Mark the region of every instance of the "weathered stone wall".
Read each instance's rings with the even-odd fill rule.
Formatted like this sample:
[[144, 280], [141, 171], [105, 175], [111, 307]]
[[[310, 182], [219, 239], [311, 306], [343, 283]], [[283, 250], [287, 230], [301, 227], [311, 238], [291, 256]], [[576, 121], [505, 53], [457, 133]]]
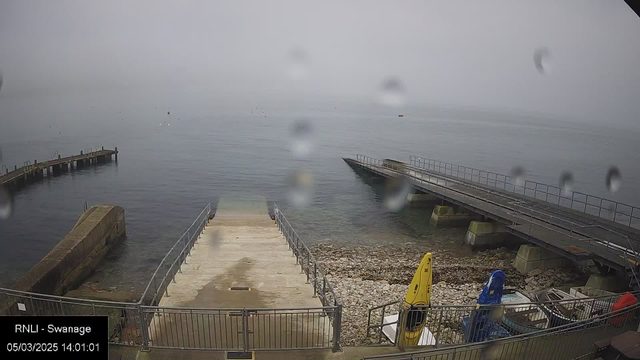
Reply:
[[76, 286], [89, 275], [108, 251], [124, 238], [125, 232], [125, 216], [123, 207], [112, 205], [96, 205], [83, 214], [74, 228], [38, 263], [25, 274], [18, 282], [15, 287], [16, 290], [59, 295]]

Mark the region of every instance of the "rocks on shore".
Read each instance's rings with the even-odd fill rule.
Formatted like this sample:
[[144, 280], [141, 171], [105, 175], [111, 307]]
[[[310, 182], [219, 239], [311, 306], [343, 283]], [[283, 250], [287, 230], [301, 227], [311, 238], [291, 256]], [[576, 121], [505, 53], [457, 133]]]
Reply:
[[[371, 344], [371, 339], [367, 339], [366, 328], [370, 308], [403, 299], [417, 267], [426, 251], [424, 245], [410, 244], [399, 245], [357, 246], [339, 246], [327, 244], [320, 244], [313, 247], [312, 252], [324, 270], [336, 293], [343, 303], [343, 323], [342, 343], [347, 346]], [[450, 251], [433, 251], [433, 283], [431, 300], [433, 305], [470, 305], [475, 304], [484, 284], [493, 270], [502, 269], [507, 276], [507, 286], [516, 288], [530, 295], [544, 288], [570, 283], [582, 275], [577, 269], [550, 269], [543, 271], [535, 270], [525, 277], [510, 265], [516, 254], [516, 250], [504, 248], [479, 252], [471, 256], [460, 256]], [[393, 305], [387, 309], [386, 316], [397, 313], [398, 305]], [[380, 319], [378, 310], [376, 322]]]

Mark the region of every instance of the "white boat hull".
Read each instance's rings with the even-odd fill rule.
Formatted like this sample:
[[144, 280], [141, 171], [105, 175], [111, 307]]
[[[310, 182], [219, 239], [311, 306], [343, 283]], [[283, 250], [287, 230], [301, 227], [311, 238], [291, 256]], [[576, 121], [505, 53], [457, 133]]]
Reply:
[[[391, 343], [395, 344], [395, 341], [397, 329], [398, 314], [392, 315], [384, 317], [384, 324], [389, 324], [382, 327], [382, 331], [385, 336]], [[426, 326], [423, 329], [421, 336], [418, 343], [418, 346], [432, 346], [436, 344], [436, 339]]]

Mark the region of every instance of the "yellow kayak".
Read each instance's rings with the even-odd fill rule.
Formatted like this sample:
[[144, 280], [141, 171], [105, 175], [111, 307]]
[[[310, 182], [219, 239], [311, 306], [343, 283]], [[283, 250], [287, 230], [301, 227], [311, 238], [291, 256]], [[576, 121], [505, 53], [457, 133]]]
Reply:
[[[432, 285], [432, 257], [431, 253], [427, 253], [421, 261], [414, 275], [403, 304], [405, 309], [409, 309], [417, 307], [421, 309], [429, 305]], [[410, 311], [407, 316], [405, 322], [405, 346], [411, 346], [418, 345], [425, 323], [425, 311]]]

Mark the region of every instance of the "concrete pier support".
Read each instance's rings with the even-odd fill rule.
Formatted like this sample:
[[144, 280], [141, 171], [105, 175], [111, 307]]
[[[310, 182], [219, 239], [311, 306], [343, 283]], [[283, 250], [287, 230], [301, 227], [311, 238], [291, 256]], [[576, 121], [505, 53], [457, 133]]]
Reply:
[[606, 276], [598, 274], [591, 274], [585, 286], [596, 289], [601, 290], [616, 292], [625, 290], [628, 280], [622, 277], [610, 275]]
[[62, 171], [67, 172], [69, 171], [69, 164], [65, 163], [63, 163], [62, 165], [61, 163]]
[[434, 196], [427, 194], [409, 194], [407, 200], [408, 206], [414, 208], [432, 208], [440, 202], [440, 200]]
[[516, 257], [512, 265], [521, 273], [525, 275], [535, 269], [545, 270], [551, 268], [558, 268], [566, 266], [570, 264], [570, 260], [552, 252], [546, 249], [531, 245], [521, 245], [519, 249]]
[[438, 227], [446, 227], [467, 226], [471, 220], [479, 220], [480, 216], [469, 212], [463, 209], [458, 209], [452, 206], [436, 205], [433, 210], [430, 220], [431, 224]]
[[59, 175], [61, 172], [61, 167], [58, 163], [58, 165], [54, 165], [52, 166], [53, 170], [53, 174], [55, 175]]
[[505, 242], [508, 234], [505, 232], [505, 228], [503, 224], [493, 222], [471, 221], [465, 239], [465, 243], [475, 246], [497, 245]]

